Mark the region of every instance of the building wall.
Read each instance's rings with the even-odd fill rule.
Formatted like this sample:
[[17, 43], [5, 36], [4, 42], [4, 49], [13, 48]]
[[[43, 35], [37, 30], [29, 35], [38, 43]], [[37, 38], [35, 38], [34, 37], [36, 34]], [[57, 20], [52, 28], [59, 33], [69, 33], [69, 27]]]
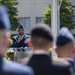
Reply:
[[[43, 12], [45, 11], [46, 7], [48, 7], [49, 4], [50, 6], [50, 1], [52, 0], [16, 0], [20, 3], [17, 5], [18, 10], [18, 14], [19, 22], [23, 24], [25, 27], [26, 34], [27, 33], [29, 33], [30, 29], [36, 24], [34, 23], [38, 23], [42, 22], [42, 19], [44, 15]], [[70, 0], [70, 1], [74, 6], [75, 4], [75, 0]], [[74, 33], [75, 30], [72, 30], [73, 35], [75, 32]], [[74, 16], [74, 20], [75, 22], [75, 18]], [[75, 8], [73, 9], [75, 10]], [[74, 12], [75, 12], [75, 11], [74, 11]]]
[[48, 5], [50, 5], [50, 0], [17, 0], [19, 3], [17, 7], [18, 9], [18, 16], [20, 23], [21, 23], [25, 26], [26, 32], [30, 32], [28, 31], [32, 28], [30, 27], [33, 27], [35, 23], [39, 23], [42, 22], [42, 19], [44, 15], [43, 13]]
[[[75, 0], [70, 0], [70, 2], [73, 3], [71, 4], [75, 6]], [[75, 27], [71, 32], [75, 35]], [[75, 24], [75, 17], [74, 15], [73, 21]], [[73, 9], [75, 14], [75, 7]]]

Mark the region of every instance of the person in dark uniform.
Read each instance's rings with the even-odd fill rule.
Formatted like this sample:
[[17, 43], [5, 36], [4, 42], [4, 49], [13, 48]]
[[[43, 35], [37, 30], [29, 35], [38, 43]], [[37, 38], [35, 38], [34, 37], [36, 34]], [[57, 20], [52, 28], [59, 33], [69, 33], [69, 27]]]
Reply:
[[27, 65], [28, 65], [33, 68], [34, 72], [35, 75], [72, 75], [73, 72], [72, 69], [71, 69], [69, 64], [64, 64], [63, 62], [59, 61], [55, 61], [51, 59], [49, 54], [49, 50], [53, 45], [53, 38], [51, 30], [49, 26], [44, 24], [39, 24], [35, 26], [31, 31], [31, 37], [32, 35], [31, 39], [33, 51], [33, 55], [32, 55], [27, 63]]
[[20, 47], [29, 47], [28, 44], [28, 43], [30, 40], [31, 36], [27, 35], [24, 33], [24, 29], [23, 25], [19, 25], [19, 28], [18, 26], [17, 30], [19, 34], [15, 36], [12, 38], [13, 42], [11, 46], [12, 47], [17, 47], [15, 48]]
[[31, 68], [27, 66], [23, 67], [24, 66], [16, 63], [14, 63], [7, 61], [3, 60], [3, 57], [7, 48], [9, 44], [9, 40], [10, 36], [9, 33], [10, 27], [10, 23], [9, 18], [7, 14], [7, 10], [5, 6], [1, 5], [0, 6], [0, 75], [33, 75], [33, 72]]
[[74, 51], [75, 53], [74, 44], [74, 37], [71, 33], [68, 28], [64, 27], [62, 27], [58, 34], [56, 41], [56, 46], [57, 46], [56, 50], [58, 57], [58, 58], [62, 58], [70, 62], [70, 63], [74, 70], [75, 72], [75, 69], [74, 64], [75, 66], [74, 59], [74, 54], [75, 56]]

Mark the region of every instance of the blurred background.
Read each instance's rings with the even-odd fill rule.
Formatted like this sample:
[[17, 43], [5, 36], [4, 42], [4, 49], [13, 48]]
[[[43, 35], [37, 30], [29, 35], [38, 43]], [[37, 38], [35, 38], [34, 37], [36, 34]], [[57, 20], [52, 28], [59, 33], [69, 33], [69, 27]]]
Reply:
[[[6, 0], [8, 1], [4, 0], [0, 0], [0, 4], [1, 4], [5, 5], [8, 9], [8, 11], [11, 23], [12, 26], [11, 31], [12, 36], [11, 37], [19, 33], [16, 31], [16, 30], [20, 23], [21, 24], [23, 25], [25, 30], [25, 34], [30, 34], [30, 30], [34, 25], [35, 27], [35, 24], [39, 23], [43, 23], [47, 24], [51, 26], [51, 20], [52, 14], [51, 16], [52, 12], [51, 14], [52, 9], [51, 4], [52, 6], [52, 0]], [[58, 0], [58, 9], [59, 13], [58, 11], [59, 16], [59, 20], [58, 20], [60, 24], [59, 25], [57, 28], [60, 28], [64, 26], [68, 27], [74, 36], [75, 36], [75, 0]], [[5, 55], [4, 59], [12, 60], [16, 59], [16, 56], [20, 57], [17, 55], [15, 55], [15, 54], [14, 50], [15, 52], [14, 48], [12, 52], [12, 48], [10, 51], [10, 46], [9, 47], [9, 48]], [[50, 55], [52, 55], [52, 47], [50, 50]], [[12, 44], [12, 39], [10, 39], [10, 45]], [[17, 52], [21, 52], [22, 50], [21, 51], [17, 50]], [[55, 30], [54, 32], [56, 32]]]

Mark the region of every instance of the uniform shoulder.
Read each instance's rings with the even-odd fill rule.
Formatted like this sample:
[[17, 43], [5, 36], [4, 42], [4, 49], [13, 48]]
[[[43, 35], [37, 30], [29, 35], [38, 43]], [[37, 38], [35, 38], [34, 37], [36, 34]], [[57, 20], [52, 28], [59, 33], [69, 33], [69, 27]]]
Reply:
[[8, 61], [4, 61], [3, 66], [3, 70], [7, 72], [13, 72], [18, 73], [29, 74], [30, 75], [31, 72], [31, 75], [33, 74], [33, 72], [31, 68], [27, 66], [16, 63], [15, 63]]
[[63, 67], [61, 68], [68, 67], [70, 66], [69, 62], [63, 59], [57, 58], [52, 58], [52, 61], [53, 65]]
[[55, 61], [57, 61], [63, 64], [68, 65], [69, 65], [69, 62], [67, 60], [60, 58], [51, 58]]
[[31, 38], [31, 36], [26, 34], [25, 37]]
[[11, 38], [17, 38], [19, 36], [17, 35], [16, 35]]
[[[68, 61], [67, 61], [63, 59], [57, 58], [53, 58], [52, 63], [53, 67], [55, 67], [55, 68], [60, 70], [58, 71], [65, 73], [67, 75], [67, 74], [70, 75], [75, 75], [74, 71], [73, 70]], [[63, 75], [64, 75], [64, 74], [63, 73]]]

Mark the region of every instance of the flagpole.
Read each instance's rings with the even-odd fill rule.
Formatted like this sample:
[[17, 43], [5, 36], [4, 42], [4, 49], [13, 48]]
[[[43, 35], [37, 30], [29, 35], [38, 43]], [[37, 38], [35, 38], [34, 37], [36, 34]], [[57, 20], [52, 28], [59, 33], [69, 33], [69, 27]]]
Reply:
[[[52, 31], [54, 35], [54, 47], [55, 45], [55, 44], [57, 33], [59, 29], [60, 23], [59, 25], [60, 21], [59, 23], [59, 17], [58, 4], [58, 0], [51, 0], [51, 25]], [[52, 57], [56, 57], [57, 55], [54, 50], [54, 49], [53, 47], [52, 56]]]

